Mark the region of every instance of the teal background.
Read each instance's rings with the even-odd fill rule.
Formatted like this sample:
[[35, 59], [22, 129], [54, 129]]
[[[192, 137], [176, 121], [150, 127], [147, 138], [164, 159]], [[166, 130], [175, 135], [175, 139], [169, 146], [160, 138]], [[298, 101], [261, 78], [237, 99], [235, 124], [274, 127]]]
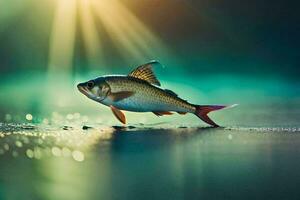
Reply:
[[[1, 0], [0, 36], [1, 106], [1, 119], [5, 120], [5, 114], [18, 115], [20, 119], [24, 119], [24, 113], [36, 113], [42, 117], [49, 117], [53, 110], [71, 110], [84, 111], [86, 115], [98, 114], [99, 110], [104, 112], [108, 109], [80, 97], [74, 86], [79, 82], [88, 80], [106, 74], [126, 74], [137, 66], [154, 59], [160, 61], [164, 68], [154, 68], [163, 87], [171, 89], [180, 94], [181, 97], [193, 103], [204, 104], [241, 104], [235, 111], [226, 111], [228, 118], [239, 112], [248, 117], [252, 116], [251, 111], [268, 109], [266, 115], [278, 115], [278, 112], [298, 112], [299, 89], [298, 46], [299, 26], [295, 3], [276, 1], [271, 2], [249, 1], [243, 3], [236, 1], [139, 1], [131, 0], [104, 2], [104, 8], [111, 6], [116, 13], [106, 12], [111, 19], [108, 24], [97, 13], [105, 10], [91, 1], [46, 1], [42, 3], [35, 0], [22, 1], [14, 0], [8, 2]], [[82, 19], [84, 15], [81, 9], [81, 2], [92, 2], [88, 12], [93, 20], [92, 29]], [[265, 123], [263, 125], [294, 125], [294, 117]], [[253, 124], [240, 118], [231, 125], [261, 124], [255, 120]], [[94, 38], [84, 32], [91, 29], [95, 32]], [[62, 16], [56, 13], [65, 4]], [[111, 32], [111, 24], [115, 25], [116, 32]], [[146, 119], [151, 121], [153, 116]], [[124, 37], [125, 42], [119, 39]]]

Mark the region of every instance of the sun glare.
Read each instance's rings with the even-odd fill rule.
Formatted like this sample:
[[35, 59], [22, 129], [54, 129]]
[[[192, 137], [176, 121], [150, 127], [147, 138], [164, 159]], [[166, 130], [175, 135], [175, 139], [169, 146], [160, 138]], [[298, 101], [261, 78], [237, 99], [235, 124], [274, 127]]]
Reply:
[[[134, 59], [139, 62], [143, 62], [155, 58], [159, 55], [166, 54], [166, 49], [158, 37], [153, 34], [131, 11], [118, 0], [56, 0], [57, 7], [55, 13], [50, 41], [49, 58], [49, 70], [62, 69], [67, 71], [72, 69], [72, 62], [74, 53], [76, 30], [81, 31], [84, 44], [86, 58], [90, 66], [104, 66], [105, 62], [102, 43], [100, 36], [99, 31], [105, 31], [108, 35], [113, 44], [124, 58], [130, 59]], [[76, 28], [78, 18], [79, 22], [80, 28]], [[100, 24], [103, 26], [99, 27], [95, 24]]]

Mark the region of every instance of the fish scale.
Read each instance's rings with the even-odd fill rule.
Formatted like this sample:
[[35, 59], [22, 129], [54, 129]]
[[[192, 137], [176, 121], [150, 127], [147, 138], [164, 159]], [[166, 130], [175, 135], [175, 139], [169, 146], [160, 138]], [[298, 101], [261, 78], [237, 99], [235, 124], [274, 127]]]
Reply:
[[151, 85], [148, 83], [135, 78], [124, 76], [110, 76], [106, 77], [106, 81], [110, 87], [112, 93], [115, 93], [123, 91], [131, 91], [135, 93], [131, 96], [118, 102], [114, 102], [108, 99], [103, 101], [104, 104], [109, 104], [113, 105], [118, 108], [121, 109], [138, 112], [145, 112], [162, 111], [166, 110], [178, 112], [194, 112], [195, 110], [194, 106], [176, 96], [170, 94], [164, 90], [158, 87]]

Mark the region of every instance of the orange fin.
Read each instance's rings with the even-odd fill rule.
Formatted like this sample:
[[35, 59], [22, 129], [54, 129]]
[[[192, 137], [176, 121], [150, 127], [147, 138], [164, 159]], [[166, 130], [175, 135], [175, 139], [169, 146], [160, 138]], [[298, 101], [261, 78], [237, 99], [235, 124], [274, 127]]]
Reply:
[[158, 112], [153, 112], [155, 115], [160, 116], [167, 115], [171, 115], [174, 113], [167, 111], [162, 111]]
[[178, 114], [183, 115], [187, 114], [187, 112], [177, 112]]
[[126, 118], [124, 114], [121, 110], [118, 109], [113, 106], [110, 106], [110, 107], [112, 111], [115, 116], [121, 123], [126, 124]]
[[122, 100], [131, 96], [135, 93], [131, 91], [120, 91], [122, 92], [111, 93], [109, 94], [109, 98], [113, 99], [111, 100], [115, 102]]

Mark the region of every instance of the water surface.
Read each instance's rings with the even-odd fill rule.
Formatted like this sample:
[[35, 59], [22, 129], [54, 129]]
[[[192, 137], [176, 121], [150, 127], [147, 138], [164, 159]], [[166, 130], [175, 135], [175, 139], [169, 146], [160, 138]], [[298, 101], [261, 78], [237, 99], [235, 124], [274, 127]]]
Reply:
[[0, 156], [1, 164], [0, 177], [1, 199], [168, 199], [297, 199], [299, 192], [297, 185], [300, 181], [300, 164], [299, 155], [300, 129], [275, 128], [271, 129], [261, 128], [205, 128], [197, 127], [165, 128], [161, 125], [148, 127], [144, 125], [125, 127], [107, 127], [99, 125], [90, 128], [81, 126], [67, 127], [52, 127], [41, 125], [17, 124], [1, 124]]

